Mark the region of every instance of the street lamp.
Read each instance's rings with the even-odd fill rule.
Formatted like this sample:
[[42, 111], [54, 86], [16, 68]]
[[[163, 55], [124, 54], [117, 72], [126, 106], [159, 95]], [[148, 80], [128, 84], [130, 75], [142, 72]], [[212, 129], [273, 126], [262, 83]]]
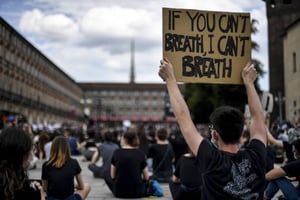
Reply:
[[281, 124], [283, 120], [282, 117], [283, 119], [282, 114], [283, 116], [282, 112], [283, 108], [282, 109], [283, 104], [285, 101], [285, 97], [283, 96], [282, 95], [280, 91], [278, 92], [278, 96], [275, 96], [275, 102], [277, 102], [279, 106], [279, 120], [280, 124]]

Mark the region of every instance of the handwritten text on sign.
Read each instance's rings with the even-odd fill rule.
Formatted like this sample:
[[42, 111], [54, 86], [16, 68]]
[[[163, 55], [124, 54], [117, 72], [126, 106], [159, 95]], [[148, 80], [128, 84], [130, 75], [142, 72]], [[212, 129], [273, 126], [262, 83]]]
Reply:
[[168, 58], [173, 65], [177, 81], [190, 82], [220, 83], [237, 84], [242, 84], [241, 73], [242, 69], [251, 58], [251, 40], [250, 35], [251, 31], [250, 18], [250, 13], [239, 13], [217, 12], [182, 9], [163, 8], [163, 56]]

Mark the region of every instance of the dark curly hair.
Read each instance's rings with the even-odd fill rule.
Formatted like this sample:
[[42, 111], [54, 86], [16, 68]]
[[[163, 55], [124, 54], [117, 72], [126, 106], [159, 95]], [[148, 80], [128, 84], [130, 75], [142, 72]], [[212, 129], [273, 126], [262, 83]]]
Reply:
[[28, 179], [27, 171], [23, 167], [23, 162], [24, 156], [31, 152], [32, 145], [32, 141], [29, 135], [25, 133], [22, 129], [16, 128], [6, 128], [0, 135], [0, 194], [0, 200], [9, 200], [14, 199], [15, 192], [23, 187], [24, 182]]

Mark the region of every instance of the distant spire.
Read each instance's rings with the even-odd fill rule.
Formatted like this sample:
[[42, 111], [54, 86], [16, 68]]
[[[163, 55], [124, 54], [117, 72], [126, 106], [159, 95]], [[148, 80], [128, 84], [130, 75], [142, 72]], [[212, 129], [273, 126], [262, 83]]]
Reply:
[[131, 41], [131, 59], [130, 74], [130, 83], [135, 83], [135, 73], [134, 58], [134, 54], [135, 48], [134, 50], [135, 45], [134, 40], [133, 38]]

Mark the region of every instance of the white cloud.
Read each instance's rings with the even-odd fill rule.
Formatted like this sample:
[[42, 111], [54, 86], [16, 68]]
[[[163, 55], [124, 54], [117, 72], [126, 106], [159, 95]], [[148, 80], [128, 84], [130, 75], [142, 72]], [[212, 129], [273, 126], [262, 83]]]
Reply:
[[32, 11], [26, 11], [22, 16], [20, 20], [20, 29], [24, 32], [35, 35], [39, 38], [49, 40], [49, 42], [54, 41], [52, 42], [62, 41], [66, 42], [75, 38], [78, 33], [78, 25], [70, 18], [62, 14], [46, 15], [41, 11], [37, 9], [33, 9]]
[[[268, 69], [267, 42], [267, 23], [266, 19], [265, 6], [263, 1], [239, 0], [212, 0], [208, 1], [156, 0], [148, 1], [132, 0], [128, 1], [120, 0], [86, 0], [82, 1], [66, 0], [26, 0], [24, 8], [16, 5], [21, 11], [19, 22], [19, 28], [24, 36], [63, 70], [75, 80], [80, 81], [129, 82], [130, 56], [130, 43], [131, 39], [135, 39], [135, 54], [136, 82], [162, 82], [157, 74], [159, 62], [162, 56], [162, 7], [187, 8], [201, 10], [209, 10], [235, 12], [251, 12], [252, 17], [259, 21], [258, 28], [260, 32], [252, 38], [260, 44], [261, 51], [252, 55], [264, 63], [266, 71]], [[265, 77], [261, 82], [263, 89], [269, 87]], [[24, 1], [16, 1], [16, 3], [20, 4]]]

